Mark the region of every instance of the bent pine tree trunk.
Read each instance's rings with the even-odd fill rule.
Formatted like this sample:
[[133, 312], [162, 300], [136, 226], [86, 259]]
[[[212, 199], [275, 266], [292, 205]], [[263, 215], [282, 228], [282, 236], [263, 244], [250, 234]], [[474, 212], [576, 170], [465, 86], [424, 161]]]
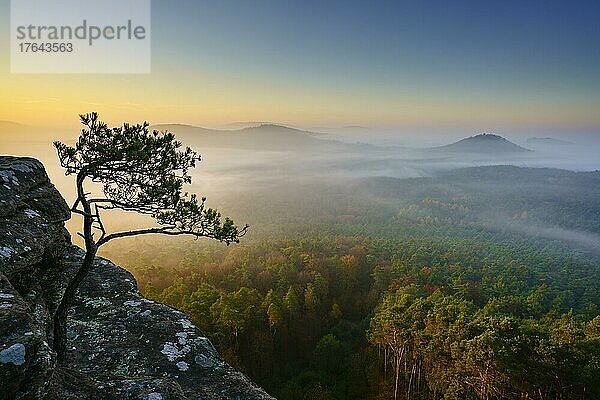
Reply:
[[78, 271], [66, 288], [62, 299], [55, 313], [53, 321], [53, 348], [57, 354], [57, 361], [61, 364], [65, 362], [67, 347], [67, 320], [68, 314], [74, 303], [78, 288], [89, 273], [94, 261], [97, 249], [94, 247], [87, 250], [82, 264]]
[[81, 266], [73, 278], [68, 284], [66, 288], [62, 299], [57, 309], [53, 319], [53, 341], [52, 346], [57, 354], [57, 360], [59, 364], [63, 364], [66, 358], [67, 344], [67, 320], [68, 314], [74, 303], [78, 288], [89, 273], [92, 267], [98, 248], [97, 244], [94, 242], [92, 232], [93, 218], [90, 205], [88, 201], [83, 186], [85, 175], [81, 170], [77, 177], [77, 189], [78, 197], [77, 201], [73, 207], [73, 211], [80, 202], [83, 208], [83, 237], [85, 241], [86, 254]]

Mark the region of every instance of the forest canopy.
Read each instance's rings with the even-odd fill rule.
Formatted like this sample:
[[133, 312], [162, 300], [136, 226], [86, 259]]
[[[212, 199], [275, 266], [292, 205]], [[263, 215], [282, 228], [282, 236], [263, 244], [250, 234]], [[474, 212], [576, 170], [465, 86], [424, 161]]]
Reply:
[[145, 295], [185, 311], [211, 339], [226, 360], [249, 375], [278, 398], [293, 399], [392, 398], [430, 399], [509, 398], [588, 398], [598, 396], [600, 351], [600, 297], [594, 282], [600, 271], [599, 264], [566, 252], [526, 248], [482, 236], [475, 240], [427, 240], [404, 237], [396, 240], [328, 236], [308, 239], [258, 240], [225, 250], [214, 246], [191, 247], [185, 243], [175, 244], [160, 243], [160, 252], [149, 258], [145, 243], [137, 242], [134, 247], [120, 249], [126, 266], [134, 272]]

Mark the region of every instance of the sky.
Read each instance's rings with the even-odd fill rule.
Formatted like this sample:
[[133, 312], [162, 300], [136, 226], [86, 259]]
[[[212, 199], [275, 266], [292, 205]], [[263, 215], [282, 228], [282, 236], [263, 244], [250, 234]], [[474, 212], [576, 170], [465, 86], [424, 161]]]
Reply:
[[77, 125], [77, 114], [96, 110], [109, 122], [148, 120], [153, 123], [184, 123], [215, 127], [239, 121], [267, 121], [303, 127], [329, 127], [360, 126], [405, 131], [419, 130], [510, 131], [520, 130], [586, 132], [600, 132], [600, 1], [465, 1], [283, 1], [239, 1], [157, 0], [152, 2], [152, 73], [136, 75], [50, 75], [11, 74], [9, 62], [9, 0], [0, 0], [0, 119], [41, 126], [66, 127]]

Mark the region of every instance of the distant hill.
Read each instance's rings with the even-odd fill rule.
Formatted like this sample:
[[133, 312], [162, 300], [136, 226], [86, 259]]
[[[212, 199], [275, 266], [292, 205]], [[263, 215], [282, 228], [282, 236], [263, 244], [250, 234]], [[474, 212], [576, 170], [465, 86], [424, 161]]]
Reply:
[[432, 150], [441, 151], [452, 153], [468, 153], [491, 154], [521, 153], [531, 151], [531, 150], [524, 148], [498, 135], [493, 134], [483, 133], [457, 141], [457, 142], [447, 145], [433, 148]]
[[533, 145], [555, 146], [570, 145], [574, 145], [574, 143], [572, 142], [567, 141], [559, 139], [543, 137], [542, 138], [534, 137], [535, 138], [531, 138], [527, 139], [527, 143]]
[[196, 135], [200, 135], [211, 134], [219, 132], [226, 131], [227, 130], [221, 130], [201, 127], [192, 125], [184, 124], [172, 123], [174, 124], [158, 124], [150, 126], [150, 129], [161, 131], [167, 131], [182, 135], [191, 134]]
[[44, 127], [29, 125], [11, 121], [0, 121], [0, 151], [5, 150], [2, 146], [3, 142], [20, 143], [46, 143], [50, 145], [53, 140], [73, 140], [76, 136], [78, 132], [78, 129], [68, 129], [52, 126]]
[[275, 124], [263, 124], [258, 126], [232, 130], [223, 130], [209, 129], [195, 126], [178, 124], [160, 124], [150, 127], [157, 130], [167, 130], [176, 134], [176, 136], [187, 144], [198, 142], [199, 146], [206, 147], [233, 148], [242, 149], [267, 150], [329, 149], [338, 148], [347, 148], [351, 145], [339, 141], [317, 138], [319, 134]]
[[457, 227], [461, 230], [468, 226], [482, 228], [500, 233], [510, 232], [529, 235], [533, 238], [541, 238], [573, 243], [595, 256], [600, 256], [600, 171], [580, 172], [549, 168], [532, 168], [503, 165], [464, 168], [441, 172], [432, 177], [405, 179], [386, 177], [362, 178], [353, 189], [355, 193], [367, 193], [375, 198], [400, 204], [400, 212], [395, 212], [405, 221], [439, 221], [444, 225]]
[[43, 136], [40, 130], [28, 125], [10, 121], [0, 121], [0, 152], [2, 149], [2, 142], [26, 142], [37, 141]]
[[0, 133], [5, 133], [30, 131], [33, 128], [27, 125], [26, 125], [11, 121], [0, 121]]
[[262, 125], [269, 125], [274, 123], [267, 121], [237, 121], [239, 122], [235, 122], [223, 125], [222, 126], [221, 128], [225, 130], [237, 130], [245, 128], [261, 126]]

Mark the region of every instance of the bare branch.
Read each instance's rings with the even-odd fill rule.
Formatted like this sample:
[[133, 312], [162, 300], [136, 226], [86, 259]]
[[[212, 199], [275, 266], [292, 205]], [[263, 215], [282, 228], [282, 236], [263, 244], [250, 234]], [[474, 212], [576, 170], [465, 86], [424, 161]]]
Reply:
[[71, 212], [84, 216], [90, 216], [92, 215], [88, 214], [81, 210], [77, 209], [71, 209]]
[[157, 234], [180, 235], [185, 233], [181, 232], [168, 231], [171, 229], [175, 229], [175, 226], [167, 226], [165, 227], [159, 227], [144, 229], [128, 231], [119, 232], [108, 235], [98, 241], [97, 245], [100, 246], [104, 244], [113, 239], [140, 235], [147, 234]]
[[80, 202], [81, 201], [79, 197], [78, 197], [74, 203], [71, 208], [72, 211], [78, 209], [78, 206]]
[[109, 205], [96, 206], [102, 209], [108, 210], [115, 209], [121, 209], [125, 211], [132, 211], [145, 214], [152, 214], [160, 210], [160, 208], [156, 206], [141, 206], [137, 204], [133, 204], [115, 200], [106, 198], [95, 198], [88, 200], [88, 203], [97, 205], [98, 204], [107, 204]]
[[106, 235], [106, 231], [105, 229], [99, 213], [99, 208], [97, 204], [95, 204], [95, 213], [96, 221], [98, 224], [97, 230], [98, 228], [101, 232], [102, 233], [100, 239], [98, 240], [102, 240]]

